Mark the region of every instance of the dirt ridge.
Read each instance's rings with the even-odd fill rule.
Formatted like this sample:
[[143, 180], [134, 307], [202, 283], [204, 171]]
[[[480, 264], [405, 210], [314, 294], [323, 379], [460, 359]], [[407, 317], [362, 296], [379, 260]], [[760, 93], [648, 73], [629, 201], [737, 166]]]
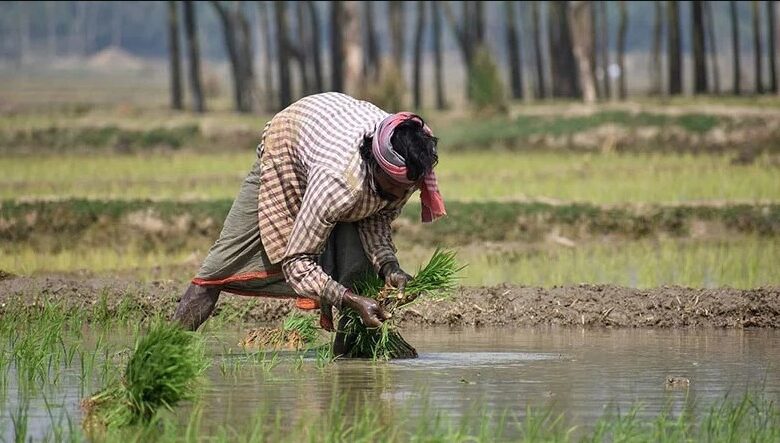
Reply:
[[[752, 289], [715, 288], [707, 289], [667, 286], [649, 289], [639, 289], [608, 285], [584, 284], [549, 288], [502, 285], [487, 287], [464, 287], [457, 289], [449, 300], [438, 302], [422, 301], [397, 314], [396, 321], [401, 326], [445, 325], [452, 326], [541, 326], [647, 328], [683, 328], [700, 327], [723, 328], [780, 328], [780, 287], [764, 287]], [[130, 279], [75, 279], [56, 277], [12, 277], [0, 281], [0, 317], [11, 314], [17, 309], [37, 309], [46, 302], [59, 303], [70, 312], [86, 311], [92, 315], [117, 316], [122, 314], [143, 317], [172, 314], [186, 282], [168, 280], [145, 283]], [[289, 301], [235, 296], [226, 294], [221, 297], [215, 316], [228, 321], [245, 321], [259, 324], [277, 322], [289, 313], [293, 304]]]

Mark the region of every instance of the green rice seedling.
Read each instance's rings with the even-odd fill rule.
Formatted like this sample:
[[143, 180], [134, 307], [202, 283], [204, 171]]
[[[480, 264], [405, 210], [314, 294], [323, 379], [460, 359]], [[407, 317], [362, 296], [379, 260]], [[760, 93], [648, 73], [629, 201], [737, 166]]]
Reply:
[[[439, 300], [447, 297], [456, 286], [457, 274], [464, 268], [457, 264], [454, 252], [436, 249], [426, 266], [419, 269], [402, 294], [390, 289], [383, 288], [384, 282], [375, 275], [370, 275], [355, 286], [356, 291], [362, 295], [380, 300], [387, 311], [391, 313], [418, 300], [421, 295], [431, 300]], [[345, 320], [340, 322], [344, 336], [345, 352], [341, 357], [352, 358], [392, 359], [403, 358], [415, 358], [417, 354], [416, 350], [404, 340], [391, 320], [385, 321], [379, 328], [371, 329], [365, 327], [357, 312], [347, 310], [344, 314]]]
[[120, 427], [141, 422], [149, 422], [161, 408], [170, 409], [180, 401], [191, 398], [196, 387], [199, 376], [204, 372], [208, 365], [203, 342], [199, 335], [182, 330], [178, 325], [157, 321], [145, 336], [138, 338], [120, 383], [112, 385], [83, 402], [89, 424], [97, 424], [109, 427]]

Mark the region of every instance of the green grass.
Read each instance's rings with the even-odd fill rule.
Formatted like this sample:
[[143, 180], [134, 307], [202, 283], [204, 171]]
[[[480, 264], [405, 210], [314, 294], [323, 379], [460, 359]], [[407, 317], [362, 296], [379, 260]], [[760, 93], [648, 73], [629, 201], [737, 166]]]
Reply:
[[[449, 153], [443, 150], [437, 172], [441, 189], [446, 200], [497, 200], [542, 199], [599, 203], [647, 203], [736, 200], [741, 201], [780, 200], [780, 181], [776, 180], [777, 166], [771, 157], [761, 156], [752, 165], [731, 165], [729, 155], [702, 156], [667, 154], [637, 154], [631, 155], [599, 154], [547, 153], [540, 152], [516, 153], [493, 151], [477, 153]], [[199, 154], [191, 152], [144, 155], [61, 155], [37, 157], [6, 157], [0, 164], [0, 198], [61, 198], [76, 197], [126, 199], [148, 198], [165, 199], [201, 199], [234, 198], [242, 181], [255, 159], [254, 151], [242, 153]]]
[[705, 133], [726, 119], [704, 114], [687, 114], [676, 116], [643, 112], [635, 113], [615, 110], [598, 112], [590, 115], [562, 117], [560, 114], [548, 116], [537, 116], [525, 115], [514, 118], [472, 119], [465, 123], [440, 128], [441, 140], [444, 146], [450, 146], [456, 149], [472, 149], [476, 147], [487, 147], [510, 140], [525, 140], [534, 135], [541, 135], [554, 137], [573, 134], [608, 124], [618, 125], [625, 128], [652, 127], [668, 128], [675, 125], [691, 133]]
[[[780, 259], [780, 241], [753, 236], [735, 236], [719, 240], [708, 241], [663, 239], [631, 241], [582, 243], [570, 248], [551, 243], [533, 246], [518, 244], [487, 244], [458, 248], [459, 261], [469, 265], [462, 273], [462, 285], [488, 285], [508, 283], [547, 287], [585, 283], [606, 283], [632, 287], [646, 288], [667, 285], [680, 285], [694, 287], [711, 287], [728, 286], [738, 288], [752, 288], [760, 286], [780, 284], [780, 277], [776, 269]], [[412, 247], [400, 250], [399, 255], [402, 265], [410, 267], [421, 262], [431, 252], [428, 248]]]
[[[776, 271], [776, 264], [780, 262], [780, 239], [752, 235], [731, 234], [723, 239], [681, 239], [667, 238], [611, 241], [608, 237], [600, 241], [577, 242], [575, 249], [562, 246], [551, 240], [544, 242], [476, 243], [457, 246], [459, 260], [469, 266], [463, 271], [461, 283], [467, 285], [485, 285], [505, 282], [549, 287], [554, 285], [587, 283], [611, 283], [634, 287], [652, 287], [667, 284], [688, 285], [694, 287], [730, 286], [740, 288], [780, 284], [780, 276]], [[119, 253], [111, 246], [59, 252], [37, 252], [32, 248], [25, 248], [22, 253], [0, 254], [0, 269], [20, 275], [85, 270], [98, 275], [123, 275], [143, 279], [175, 278], [187, 279], [192, 277], [209, 246], [204, 244], [197, 255], [187, 251], [158, 251], [152, 254], [129, 251]], [[412, 270], [430, 256], [433, 248], [398, 240], [397, 244], [402, 265]]]

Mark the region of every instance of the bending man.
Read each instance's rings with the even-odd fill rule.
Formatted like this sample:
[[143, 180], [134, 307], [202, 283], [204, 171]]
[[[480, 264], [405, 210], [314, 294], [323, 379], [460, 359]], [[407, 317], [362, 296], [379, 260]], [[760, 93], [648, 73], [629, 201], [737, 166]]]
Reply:
[[212, 314], [221, 291], [245, 295], [297, 298], [296, 305], [304, 309], [321, 308], [321, 327], [333, 331], [332, 307], [354, 309], [369, 328], [379, 326], [388, 316], [376, 301], [353, 294], [352, 284], [368, 272], [377, 272], [387, 284], [402, 290], [411, 277], [400, 268], [391, 236], [390, 225], [415, 190], [421, 190], [422, 222], [430, 222], [446, 213], [433, 170], [437, 162], [437, 139], [419, 116], [409, 113], [388, 114], [374, 105], [339, 93], [324, 93], [303, 98], [277, 114], [264, 128], [256, 160], [228, 214], [221, 233], [177, 307], [174, 318], [187, 328], [195, 330]]

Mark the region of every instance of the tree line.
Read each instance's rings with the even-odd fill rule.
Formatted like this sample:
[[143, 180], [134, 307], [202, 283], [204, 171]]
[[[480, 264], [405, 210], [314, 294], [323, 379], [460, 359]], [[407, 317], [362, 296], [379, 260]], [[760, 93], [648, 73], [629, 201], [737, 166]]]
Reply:
[[[453, 66], [444, 66], [445, 39], [454, 44], [466, 76], [465, 96], [474, 102], [479, 91], [472, 83], [508, 79], [506, 95], [512, 99], [574, 98], [588, 102], [626, 98], [632, 76], [648, 76], [651, 80], [650, 95], [682, 95], [684, 78], [690, 78], [692, 93], [777, 93], [775, 1], [718, 2], [721, 19], [728, 4], [729, 27], [716, 28], [712, 1], [654, 1], [641, 4], [628, 1], [548, 1], [544, 2], [414, 1], [362, 2], [342, 1], [172, 1], [125, 3], [119, 12], [137, 15], [155, 11], [148, 21], [160, 20], [159, 5], [165, 5], [167, 32], [149, 32], [150, 36], [168, 49], [172, 107], [183, 108], [183, 96], [189, 91], [194, 111], [206, 111], [202, 74], [203, 42], [212, 54], [215, 43], [223, 48], [230, 70], [233, 107], [240, 112], [279, 110], [301, 95], [331, 90], [366, 96], [371, 88], [386, 87], [386, 95], [410, 90], [411, 102], [404, 105], [446, 108], [453, 88], [447, 88]], [[132, 32], [115, 11], [119, 2], [1, 2], [6, 12], [14, 3], [18, 14], [7, 14], [0, 24], [7, 28], [12, 21], [18, 35], [0, 29], [4, 37], [0, 50], [25, 55], [30, 35], [43, 35], [54, 53], [64, 44], [82, 53], [106, 43], [121, 45]], [[647, 27], [653, 22], [647, 38], [651, 62], [646, 72], [629, 72], [640, 68], [626, 65], [629, 28], [635, 26]], [[722, 85], [720, 63], [731, 56], [733, 85]], [[498, 13], [501, 23], [488, 22], [486, 8]], [[427, 63], [434, 69], [430, 79], [421, 75]], [[750, 73], [752, 90], [744, 88], [744, 73]], [[686, 63], [684, 43], [690, 42], [690, 64]], [[745, 55], [752, 56], [753, 66], [742, 66]], [[500, 75], [485, 75], [485, 69], [504, 70]], [[730, 52], [723, 41], [726, 34], [731, 36]], [[638, 13], [651, 5], [652, 14]], [[752, 37], [744, 41], [748, 26]]]

